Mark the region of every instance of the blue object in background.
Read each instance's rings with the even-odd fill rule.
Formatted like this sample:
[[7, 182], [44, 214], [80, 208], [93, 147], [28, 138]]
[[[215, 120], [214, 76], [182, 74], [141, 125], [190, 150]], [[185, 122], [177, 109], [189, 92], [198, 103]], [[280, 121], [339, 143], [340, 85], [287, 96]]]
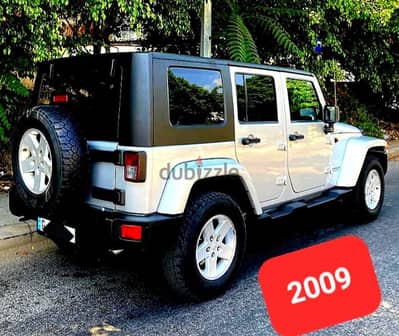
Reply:
[[314, 49], [316, 53], [321, 53], [322, 51], [322, 47], [321, 40], [318, 36], [316, 40], [316, 45]]

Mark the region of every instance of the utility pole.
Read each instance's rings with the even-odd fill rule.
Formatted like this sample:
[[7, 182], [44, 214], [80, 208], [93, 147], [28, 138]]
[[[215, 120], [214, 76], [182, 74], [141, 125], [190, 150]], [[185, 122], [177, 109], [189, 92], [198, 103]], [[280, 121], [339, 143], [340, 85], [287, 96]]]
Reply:
[[333, 79], [334, 81], [334, 105], [336, 109], [337, 107], [337, 78], [336, 74], [338, 65], [335, 59], [333, 59], [334, 67]]
[[337, 84], [336, 73], [336, 69], [334, 69], [334, 105], [336, 109], [337, 107]]
[[211, 57], [211, 42], [212, 20], [212, 4], [211, 0], [203, 0], [203, 3], [201, 17], [201, 37], [200, 52], [200, 56], [205, 57]]

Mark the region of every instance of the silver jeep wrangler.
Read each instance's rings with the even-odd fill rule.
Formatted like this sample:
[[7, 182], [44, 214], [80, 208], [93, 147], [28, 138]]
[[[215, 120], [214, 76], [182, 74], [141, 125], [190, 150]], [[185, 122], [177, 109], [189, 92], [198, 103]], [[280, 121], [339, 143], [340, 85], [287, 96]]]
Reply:
[[14, 214], [37, 219], [37, 230], [60, 245], [75, 244], [80, 248], [124, 249], [135, 246], [151, 249], [159, 248], [159, 241], [165, 243], [162, 258], [165, 276], [170, 287], [186, 298], [201, 299], [215, 295], [225, 288], [239, 268], [245, 251], [248, 226], [257, 221], [267, 224], [270, 220], [335, 200], [347, 194], [362, 221], [369, 221], [377, 217], [381, 209], [384, 196], [384, 175], [387, 169], [386, 142], [379, 139], [363, 136], [357, 128], [337, 122], [337, 110], [326, 104], [315, 75], [304, 71], [187, 56], [155, 53], [126, 53], [53, 60], [39, 65], [32, 106], [21, 119], [13, 139], [13, 166], [16, 182], [10, 196], [10, 208]]

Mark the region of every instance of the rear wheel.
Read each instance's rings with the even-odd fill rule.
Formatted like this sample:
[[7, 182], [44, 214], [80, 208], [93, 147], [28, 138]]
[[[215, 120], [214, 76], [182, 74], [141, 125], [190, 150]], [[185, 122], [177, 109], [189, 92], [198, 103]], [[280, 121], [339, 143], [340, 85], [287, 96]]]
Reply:
[[384, 171], [378, 159], [373, 156], [368, 156], [366, 159], [354, 192], [355, 202], [355, 210], [359, 216], [361, 221], [368, 222], [373, 220], [378, 217], [382, 207], [384, 198], [384, 192], [385, 188], [384, 183]]
[[216, 295], [224, 290], [232, 279], [239, 268], [245, 251], [246, 239], [246, 230], [243, 215], [237, 203], [228, 195], [217, 192], [209, 192], [198, 196], [191, 201], [185, 212], [183, 223], [179, 230], [175, 244], [163, 258], [164, 273], [170, 287], [181, 297], [191, 300], [199, 300], [208, 298]]

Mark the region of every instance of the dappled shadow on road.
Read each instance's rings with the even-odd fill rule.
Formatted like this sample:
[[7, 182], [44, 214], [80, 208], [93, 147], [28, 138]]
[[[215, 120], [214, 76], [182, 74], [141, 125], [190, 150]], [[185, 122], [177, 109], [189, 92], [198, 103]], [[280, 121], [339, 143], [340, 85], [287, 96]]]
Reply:
[[[249, 223], [247, 253], [244, 264], [244, 273], [260, 262], [269, 258], [310, 246], [317, 243], [344, 235], [348, 227], [359, 224], [354, 217], [349, 214], [348, 210], [340, 204], [333, 204], [291, 215], [285, 218], [260, 225]], [[115, 271], [131, 272], [136, 275], [135, 279], [148, 288], [148, 293], [153, 292], [154, 296], [159, 296], [166, 301], [174, 301], [166, 287], [162, 278], [161, 265], [159, 254], [150, 254], [137, 251], [128, 251], [116, 256], [110, 254], [96, 258], [85, 258], [81, 256], [58, 251], [72, 263], [85, 268], [89, 271], [101, 265]], [[85, 277], [85, 273], [77, 272], [73, 277]], [[138, 284], [132, 284], [136, 289]]]
[[[38, 333], [47, 334], [63, 334], [86, 335], [89, 330], [103, 330], [108, 323], [117, 329], [123, 326], [129, 330], [140, 330], [139, 334], [151, 333], [150, 328], [165, 330], [165, 334], [175, 334], [184, 331], [187, 326], [207, 326], [206, 334], [216, 332], [218, 327], [222, 327], [226, 317], [221, 318], [217, 323], [211, 326], [203, 321], [218, 312], [224, 317], [226, 313], [244, 322], [251, 318], [255, 311], [248, 311], [249, 306], [263, 317], [264, 309], [257, 280], [257, 274], [262, 263], [271, 257], [306, 247], [315, 243], [345, 235], [348, 228], [344, 222], [347, 216], [339, 205], [332, 205], [267, 224], [261, 227], [252, 225], [249, 231], [248, 251], [242, 270], [225, 295], [208, 302], [193, 304], [179, 303], [167, 287], [162, 275], [159, 258], [138, 253], [125, 253], [117, 256], [109, 255], [94, 259], [89, 259], [66, 253], [53, 246], [32, 253], [21, 260], [21, 264], [11, 270], [0, 272], [0, 283], [6, 284], [0, 294], [0, 304], [4, 312], [0, 320], [0, 330], [8, 330], [24, 327], [15, 320], [14, 305], [18, 305], [19, 315], [24, 316], [23, 325], [34, 325]], [[258, 319], [253, 328], [265, 330], [271, 326], [263, 323], [263, 319]], [[187, 322], [184, 326], [174, 320], [174, 315]]]
[[318, 243], [339, 237], [349, 233], [351, 226], [361, 225], [355, 214], [342, 204], [338, 202], [298, 213], [284, 218], [280, 220], [273, 221], [262, 226], [255, 226], [249, 229], [247, 256], [243, 272], [251, 274], [258, 271], [262, 263], [267, 259], [308, 247]]
[[[233, 286], [249, 277], [253, 277], [258, 271], [262, 263], [269, 258], [310, 246], [317, 243], [344, 235], [350, 225], [356, 224], [356, 219], [348, 216], [348, 211], [341, 204], [334, 204], [289, 216], [281, 220], [273, 221], [260, 226], [249, 222], [247, 253], [242, 269]], [[119, 290], [123, 290], [122, 300], [127, 298], [141, 300], [144, 296], [148, 300], [157, 301], [156, 305], [179, 306], [183, 304], [169, 290], [163, 277], [161, 263], [159, 254], [146, 254], [132, 251], [123, 253], [117, 256], [108, 255], [95, 259], [87, 259], [60, 252], [70, 263], [85, 270], [65, 275], [76, 278], [92, 277], [96, 275], [97, 269], [101, 269], [102, 276], [107, 276], [106, 283], [96, 283], [99, 292], [106, 291], [111, 289], [107, 284], [121, 283]], [[104, 273], [105, 269], [108, 274]]]

